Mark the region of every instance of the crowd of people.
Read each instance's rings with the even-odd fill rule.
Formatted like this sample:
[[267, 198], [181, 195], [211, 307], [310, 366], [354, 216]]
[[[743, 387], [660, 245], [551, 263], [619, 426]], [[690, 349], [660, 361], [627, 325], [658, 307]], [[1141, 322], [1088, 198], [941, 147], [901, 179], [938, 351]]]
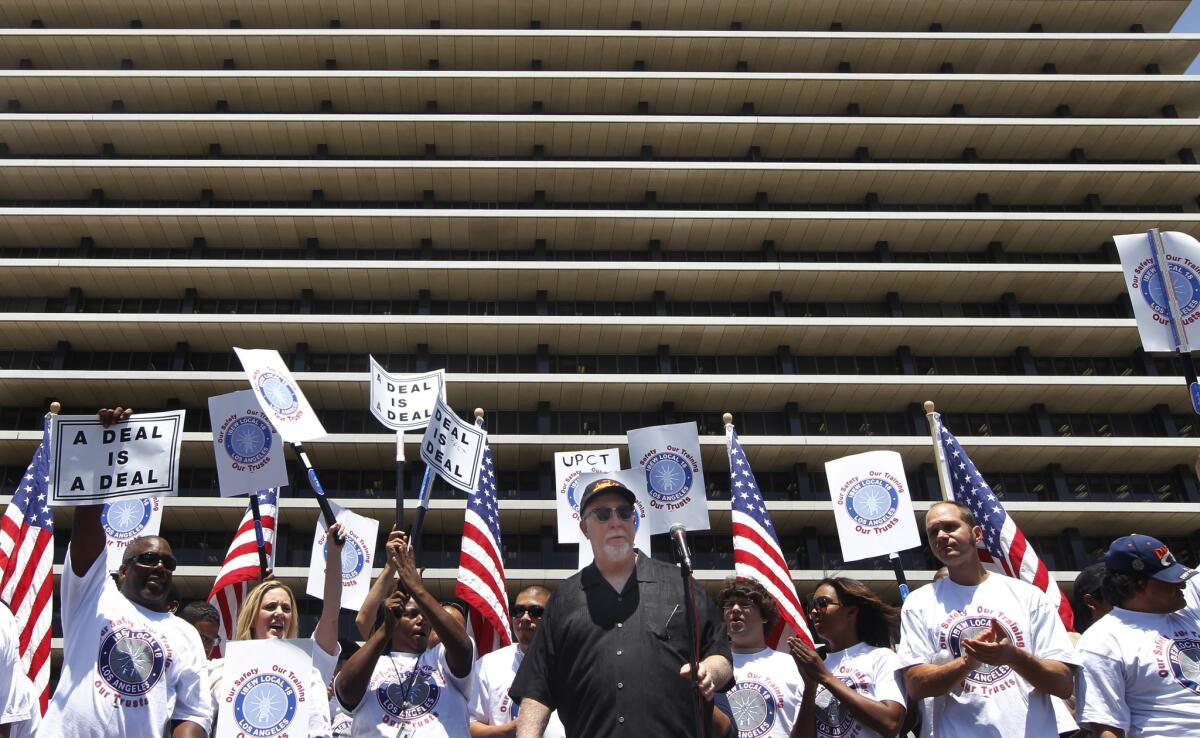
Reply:
[[[975, 550], [982, 532], [969, 508], [951, 501], [932, 505], [924, 519], [929, 545], [944, 569], [934, 583], [914, 591], [898, 610], [855, 579], [824, 578], [808, 598], [813, 640], [796, 632], [773, 649], [767, 642], [779, 633], [780, 610], [768, 590], [755, 579], [730, 578], [713, 601], [701, 588], [689, 588], [676, 566], [648, 557], [634, 548], [635, 495], [617, 479], [602, 479], [587, 486], [580, 499], [580, 528], [595, 561], [554, 589], [527, 585], [510, 605], [512, 644], [479, 658], [461, 608], [437, 600], [426, 586], [405, 534], [392, 530], [385, 543], [386, 562], [355, 622], [364, 644], [337, 638], [341, 585], [337, 567], [329, 567], [321, 615], [310, 635], [307, 720], [291, 727], [288, 736], [426, 738], [669, 736], [870, 738], [876, 736], [1049, 736], [1089, 734], [1103, 738], [1200, 735], [1200, 581], [1156, 538], [1132, 534], [1113, 541], [1102, 562], [1081, 573], [1073, 591], [1081, 634], [1069, 633], [1046, 593], [1022, 581], [986, 571]], [[178, 563], [166, 539], [146, 536], [129, 543], [115, 577], [108, 576], [99, 506], [77, 506], [61, 580], [62, 674], [44, 717], [17, 655], [17, 629], [11, 612], [0, 607], [0, 738], [158, 736], [198, 738], [214, 734], [228, 665], [210, 657], [222, 648], [217, 611], [206, 602], [181, 603], [171, 580]], [[301, 639], [295, 595], [287, 585], [269, 578], [250, 591], [241, 605], [234, 640]], [[106, 424], [128, 415], [119, 408], [100, 413]], [[329, 548], [335, 555], [343, 539], [332, 525]], [[269, 727], [232, 736], [275, 736]]]

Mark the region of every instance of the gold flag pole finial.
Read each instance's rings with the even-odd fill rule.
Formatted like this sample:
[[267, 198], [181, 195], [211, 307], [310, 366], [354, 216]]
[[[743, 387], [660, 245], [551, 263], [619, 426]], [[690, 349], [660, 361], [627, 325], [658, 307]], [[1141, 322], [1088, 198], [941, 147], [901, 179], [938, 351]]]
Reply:
[[733, 419], [733, 415], [729, 412], [725, 412], [722, 417], [723, 421], [726, 425], [732, 424]]
[[61, 410], [61, 405], [58, 401], [54, 401], [50, 403], [49, 412], [53, 415], [58, 415]]

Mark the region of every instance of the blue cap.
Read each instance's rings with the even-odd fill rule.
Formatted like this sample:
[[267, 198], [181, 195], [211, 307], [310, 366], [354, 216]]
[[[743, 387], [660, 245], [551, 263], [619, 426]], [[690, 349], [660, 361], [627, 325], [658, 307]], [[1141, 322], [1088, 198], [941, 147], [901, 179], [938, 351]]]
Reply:
[[1197, 574], [1196, 570], [1186, 567], [1178, 562], [1165, 544], [1153, 537], [1140, 534], [1133, 534], [1114, 540], [1105, 555], [1105, 566], [1111, 571], [1149, 575], [1158, 580], [1174, 584], [1182, 583]]

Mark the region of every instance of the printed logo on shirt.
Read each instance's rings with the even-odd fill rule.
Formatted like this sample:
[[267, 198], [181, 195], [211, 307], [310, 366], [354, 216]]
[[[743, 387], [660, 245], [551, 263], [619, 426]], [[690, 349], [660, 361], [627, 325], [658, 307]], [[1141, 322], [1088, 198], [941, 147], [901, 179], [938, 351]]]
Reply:
[[692, 460], [681, 451], [662, 451], [651, 456], [643, 464], [647, 476], [648, 492], [654, 500], [664, 503], [675, 502], [687, 496], [691, 490], [693, 482]]
[[[1002, 613], [981, 605], [974, 605], [969, 613], [959, 611], [952, 613], [941, 625], [941, 639], [940, 648], [948, 649], [954, 657], [963, 656], [962, 641], [977, 639], [989, 632], [995, 621], [1012, 644], [1019, 648], [1025, 648], [1025, 637], [1016, 622]], [[969, 673], [964, 681], [964, 691], [986, 694], [995, 694], [1010, 688], [1016, 684], [1014, 670], [1008, 665], [994, 665], [983, 663]]]
[[1192, 638], [1176, 638], [1170, 642], [1167, 657], [1171, 673], [1176, 681], [1183, 687], [1195, 693], [1200, 694], [1200, 639]]
[[[839, 700], [828, 690], [823, 686], [819, 686], [815, 697], [816, 717], [816, 726], [819, 735], [834, 738], [850, 735], [855, 723], [852, 715], [843, 709]], [[851, 688], [856, 688], [855, 680], [842, 676], [836, 677]]]
[[127, 697], [140, 697], [149, 692], [163, 676], [167, 661], [167, 651], [151, 630], [120, 627], [108, 633], [101, 641], [97, 667], [101, 678], [119, 695]]
[[269, 738], [285, 731], [296, 715], [298, 704], [296, 690], [289, 681], [276, 674], [260, 674], [246, 681], [239, 689], [234, 698], [234, 715], [239, 727], [248, 738]]
[[157, 498], [141, 498], [133, 499], [127, 498], [113, 501], [104, 506], [101, 518], [102, 525], [108, 538], [114, 541], [126, 542], [139, 536], [149, 522], [158, 502]]
[[263, 371], [254, 378], [258, 391], [272, 409], [281, 416], [288, 417], [297, 414], [300, 409], [298, 394], [288, 381], [278, 374], [270, 371]]
[[777, 706], [775, 697], [767, 686], [757, 681], [749, 680], [739, 680], [727, 696], [739, 738], [757, 738], [771, 732], [776, 719]]
[[337, 709], [332, 722], [331, 731], [333, 738], [347, 738], [351, 733], [353, 725], [353, 717]]
[[431, 677], [432, 669], [426, 666], [420, 666], [420, 676], [410, 681], [412, 671], [408, 672], [401, 677], [399, 683], [388, 680], [381, 683], [376, 690], [377, 698], [386, 715], [394, 719], [407, 722], [418, 720], [434, 711], [440, 698], [441, 689]]

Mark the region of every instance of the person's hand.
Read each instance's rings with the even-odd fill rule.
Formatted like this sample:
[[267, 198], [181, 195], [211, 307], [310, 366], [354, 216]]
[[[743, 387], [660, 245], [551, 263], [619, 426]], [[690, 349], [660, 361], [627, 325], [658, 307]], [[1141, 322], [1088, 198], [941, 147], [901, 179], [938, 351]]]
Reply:
[[[698, 666], [697, 673], [697, 683], [701, 696], [707, 701], [711, 700], [715, 691], [715, 685], [707, 667], [702, 661]], [[691, 665], [684, 663], [678, 673], [683, 678], [691, 680]]]
[[991, 629], [975, 639], [963, 639], [961, 643], [964, 656], [989, 665], [1013, 665], [1020, 657], [1020, 649], [1013, 645], [1010, 638], [997, 621], [993, 618]]
[[394, 573], [396, 569], [396, 563], [392, 553], [393, 544], [398, 545], [403, 538], [404, 534], [396, 528], [394, 523], [389, 533], [385, 542], [385, 553], [384, 570], [390, 570]]
[[265, 571], [261, 581], [265, 582], [270, 581], [275, 579], [273, 568], [268, 567]]
[[101, 408], [98, 412], [98, 417], [102, 426], [106, 428], [115, 423], [128, 419], [133, 413], [133, 408], [124, 408], [119, 406], [115, 408]]
[[335, 550], [339, 554], [346, 541], [343, 527], [341, 523], [335, 523], [327, 529], [327, 544]]
[[408, 595], [400, 591], [395, 591], [384, 601], [384, 618], [383, 627], [388, 634], [394, 632], [408, 600]]
[[392, 561], [399, 578], [399, 587], [410, 595], [414, 595], [425, 587], [420, 573], [416, 567], [414, 553], [406, 534], [400, 533], [394, 541], [390, 535], [387, 545], [388, 557]]
[[789, 650], [799, 670], [807, 682], [823, 684], [832, 676], [819, 653], [798, 637], [793, 636], [788, 639]]

